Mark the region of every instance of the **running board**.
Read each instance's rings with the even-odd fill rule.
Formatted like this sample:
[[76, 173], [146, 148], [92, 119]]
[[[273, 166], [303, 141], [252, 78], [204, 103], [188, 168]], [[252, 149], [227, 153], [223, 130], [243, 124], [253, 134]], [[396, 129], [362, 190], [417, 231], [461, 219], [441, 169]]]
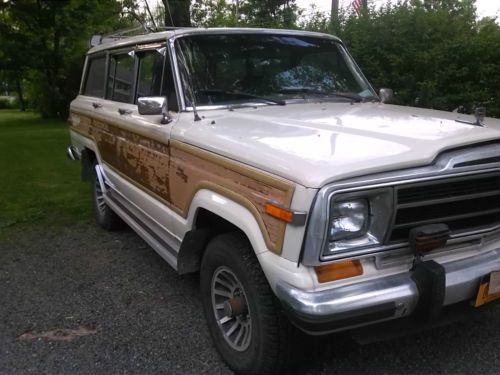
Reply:
[[107, 192], [104, 197], [106, 204], [123, 220], [149, 245], [172, 267], [177, 271], [177, 257], [180, 246], [180, 242], [154, 221], [131, 206], [129, 202], [115, 191], [108, 187]]

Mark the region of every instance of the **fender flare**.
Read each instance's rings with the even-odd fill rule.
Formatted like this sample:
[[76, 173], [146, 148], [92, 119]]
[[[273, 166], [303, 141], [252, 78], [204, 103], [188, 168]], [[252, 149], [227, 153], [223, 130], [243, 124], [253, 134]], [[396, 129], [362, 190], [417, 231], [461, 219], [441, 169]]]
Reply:
[[185, 228], [193, 228], [184, 233], [183, 239], [178, 253], [177, 264], [177, 270], [179, 274], [185, 274], [199, 271], [203, 252], [213, 233], [210, 228], [196, 228], [196, 221], [201, 209], [219, 217], [242, 232], [248, 239], [257, 257], [258, 255], [269, 251], [266, 245], [261, 229], [254, 216], [246, 207], [220, 193], [204, 188], [197, 191], [192, 199], [185, 224]]
[[261, 227], [258, 223], [254, 215], [248, 208], [220, 193], [207, 189], [199, 189], [192, 199], [187, 218], [188, 227], [194, 228], [197, 215], [200, 208], [204, 209], [222, 218], [232, 224], [243, 232], [247, 237], [254, 250], [257, 255], [261, 253], [269, 251], [267, 247]]

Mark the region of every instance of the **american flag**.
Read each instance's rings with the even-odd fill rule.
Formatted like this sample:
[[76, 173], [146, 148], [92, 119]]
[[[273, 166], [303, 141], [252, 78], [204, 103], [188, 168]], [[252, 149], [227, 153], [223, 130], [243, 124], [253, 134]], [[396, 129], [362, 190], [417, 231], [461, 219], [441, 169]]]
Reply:
[[354, 8], [358, 15], [361, 13], [362, 9], [362, 0], [353, 0], [351, 4], [353, 8]]

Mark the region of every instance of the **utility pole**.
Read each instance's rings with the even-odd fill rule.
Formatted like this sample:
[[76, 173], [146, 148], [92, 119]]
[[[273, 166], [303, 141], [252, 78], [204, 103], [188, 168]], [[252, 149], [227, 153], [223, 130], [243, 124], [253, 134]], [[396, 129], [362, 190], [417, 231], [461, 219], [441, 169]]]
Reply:
[[331, 22], [338, 20], [339, 4], [339, 0], [332, 0], [331, 5]]

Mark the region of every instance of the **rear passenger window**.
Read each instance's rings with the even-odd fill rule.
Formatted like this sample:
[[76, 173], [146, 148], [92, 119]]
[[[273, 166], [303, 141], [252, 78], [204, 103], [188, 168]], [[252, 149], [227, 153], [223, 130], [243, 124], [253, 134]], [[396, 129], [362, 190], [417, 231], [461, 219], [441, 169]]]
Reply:
[[103, 57], [92, 58], [88, 60], [89, 67], [87, 71], [87, 76], [84, 91], [84, 95], [92, 96], [97, 97], [103, 97], [104, 95], [105, 62], [106, 62], [105, 56], [101, 56]]
[[146, 51], [139, 54], [139, 65], [138, 86], [136, 98], [151, 96], [162, 96], [162, 77], [164, 62], [164, 56], [156, 50], [152, 50], [150, 51]]
[[130, 102], [134, 79], [134, 68], [135, 60], [133, 55], [125, 54], [111, 56], [108, 83], [107, 98], [115, 101], [127, 103]]

